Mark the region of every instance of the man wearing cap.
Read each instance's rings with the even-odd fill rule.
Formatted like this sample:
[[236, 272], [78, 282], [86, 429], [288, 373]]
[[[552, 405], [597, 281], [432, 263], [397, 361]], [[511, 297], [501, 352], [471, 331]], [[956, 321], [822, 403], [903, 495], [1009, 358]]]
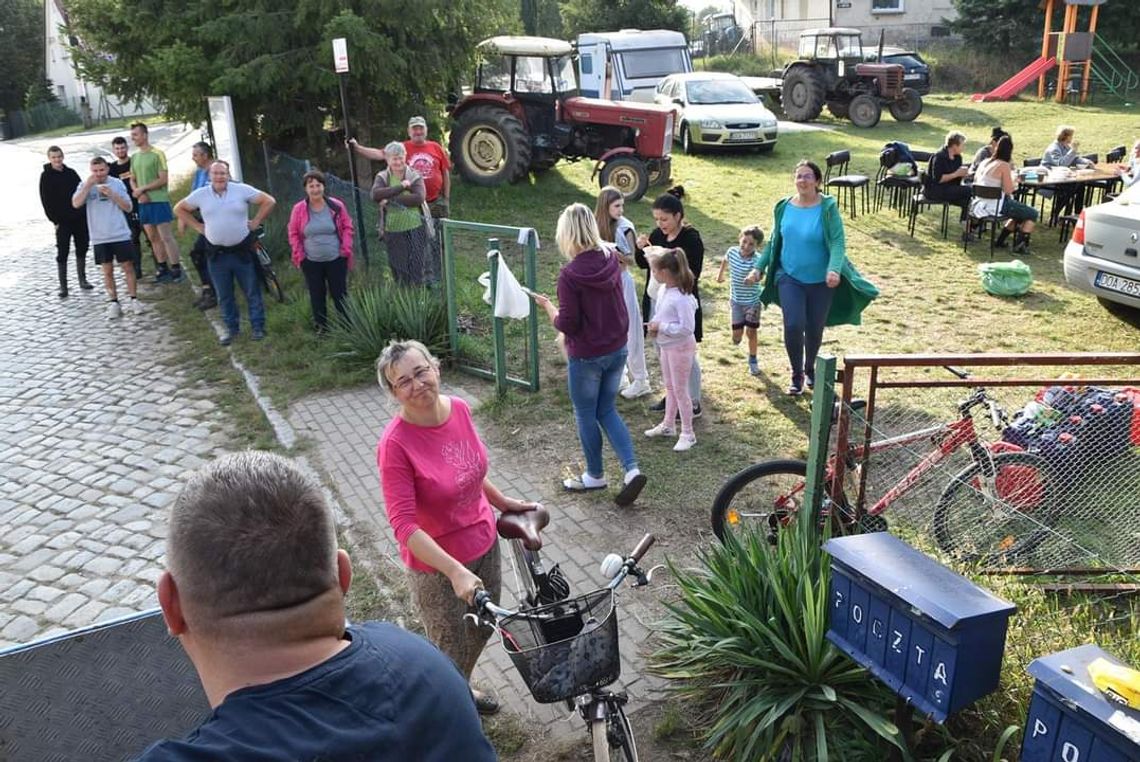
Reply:
[[[451, 186], [450, 177], [451, 162], [447, 153], [438, 142], [427, 139], [428, 131], [426, 119], [422, 116], [413, 116], [408, 123], [408, 140], [403, 142], [407, 155], [407, 163], [423, 177], [425, 183], [426, 197], [437, 234], [431, 239], [432, 255], [428, 259], [425, 275], [429, 283], [438, 283], [441, 271], [441, 238], [438, 220], [449, 216]], [[382, 161], [385, 157], [382, 150], [361, 145], [351, 138], [349, 143], [352, 148], [371, 160]]]

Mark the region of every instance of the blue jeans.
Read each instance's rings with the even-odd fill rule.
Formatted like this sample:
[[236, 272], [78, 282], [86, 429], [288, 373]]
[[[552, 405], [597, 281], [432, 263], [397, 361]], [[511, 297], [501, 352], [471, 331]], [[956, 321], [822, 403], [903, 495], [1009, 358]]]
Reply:
[[784, 327], [784, 344], [792, 370], [793, 382], [802, 382], [805, 370], [809, 375], [814, 374], [814, 364], [820, 348], [828, 314], [835, 291], [827, 286], [825, 282], [810, 284], [803, 283], [781, 271], [776, 278]]
[[266, 319], [260, 283], [257, 275], [253, 252], [241, 252], [227, 249], [209, 253], [208, 266], [210, 277], [215, 289], [224, 324], [231, 334], [239, 333], [240, 319], [235, 297], [234, 286], [235, 279], [245, 296], [248, 306], [250, 322], [254, 331], [264, 332]]
[[612, 353], [590, 358], [569, 358], [568, 385], [579, 436], [585, 457], [587, 474], [598, 479], [603, 476], [602, 446], [602, 430], [608, 439], [625, 471], [638, 467], [629, 430], [616, 410], [615, 402], [627, 356], [626, 347]]

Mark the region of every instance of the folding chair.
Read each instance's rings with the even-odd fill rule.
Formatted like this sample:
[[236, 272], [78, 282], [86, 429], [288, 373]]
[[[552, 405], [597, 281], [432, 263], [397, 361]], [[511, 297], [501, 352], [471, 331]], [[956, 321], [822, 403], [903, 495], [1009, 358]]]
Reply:
[[824, 182], [825, 188], [837, 188], [841, 205], [845, 198], [849, 199], [849, 209], [853, 220], [856, 216], [856, 188], [861, 190], [862, 209], [865, 214], [869, 212], [869, 208], [866, 189], [872, 180], [869, 176], [858, 174], [848, 174], [848, 166], [850, 159], [850, 150], [843, 150], [830, 153], [825, 159], [826, 167]]

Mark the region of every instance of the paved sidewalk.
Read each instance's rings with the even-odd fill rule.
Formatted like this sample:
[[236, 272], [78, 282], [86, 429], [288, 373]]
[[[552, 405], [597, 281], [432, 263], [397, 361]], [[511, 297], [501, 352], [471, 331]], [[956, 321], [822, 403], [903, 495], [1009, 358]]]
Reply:
[[[395, 401], [378, 386], [312, 397], [293, 404], [289, 417], [298, 434], [317, 443], [319, 462], [340, 497], [342, 507], [375, 539], [376, 549], [390, 575], [403, 575], [403, 568], [384, 510], [374, 454], [379, 436], [396, 411]], [[507, 495], [539, 500], [552, 511], [552, 523], [544, 534], [548, 544], [543, 557], [560, 564], [576, 594], [600, 587], [599, 563], [608, 552], [628, 553], [643, 534], [635, 527], [627, 528], [615, 505], [604, 508], [562, 493], [556, 473], [543, 473], [521, 459], [520, 453], [508, 453], [489, 447], [490, 477]], [[497, 693], [505, 708], [548, 727], [554, 736], [583, 732], [580, 720], [565, 721], [569, 715], [563, 704], [541, 705], [534, 702], [505, 653], [493, 637], [477, 666], [472, 681]], [[612, 688], [624, 690], [631, 696], [630, 711], [634, 711], [661, 682], [645, 674], [641, 650], [650, 633], [647, 625], [657, 616], [656, 596], [652, 591], [627, 589], [620, 597], [619, 621], [621, 634], [622, 677]], [[509, 605], [518, 591], [511, 574], [508, 547], [504, 544], [504, 603]], [[450, 386], [443, 391], [462, 397], [475, 407], [478, 401], [470, 391]], [[445, 381], [456, 380], [458, 374], [445, 372]]]

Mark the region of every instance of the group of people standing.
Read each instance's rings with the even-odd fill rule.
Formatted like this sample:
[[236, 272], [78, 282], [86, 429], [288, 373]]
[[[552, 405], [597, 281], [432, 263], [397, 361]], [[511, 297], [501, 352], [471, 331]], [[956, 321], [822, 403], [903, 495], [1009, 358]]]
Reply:
[[[678, 435], [673, 450], [685, 451], [697, 444], [692, 420], [700, 414], [701, 373], [696, 351], [704, 327], [697, 283], [705, 260], [700, 233], [686, 219], [679, 186], [653, 201], [654, 231], [640, 237], [624, 213], [624, 198], [615, 188], [602, 189], [594, 210], [578, 202], [563, 209], [554, 236], [566, 263], [557, 278], [557, 301], [539, 293], [532, 296], [564, 338], [569, 392], [586, 466], [584, 473], [563, 480], [563, 489], [576, 492], [607, 489], [603, 463], [603, 437], [612, 445], [623, 472], [614, 502], [623, 506], [634, 503], [648, 483], [640, 470], [631, 434], [615, 404], [624, 373], [630, 373], [629, 398], [652, 392], [645, 360], [645, 338], [657, 345], [666, 397], [657, 405], [665, 418], [645, 433], [651, 437]], [[477, 589], [485, 589], [497, 600], [501, 584], [494, 512], [528, 512], [537, 504], [505, 495], [488, 479], [489, 459], [464, 400], [441, 393], [438, 361], [417, 341], [392, 342], [377, 361], [378, 380], [399, 406], [380, 439], [376, 456], [387, 513], [407, 570], [409, 586], [429, 638], [454, 660], [468, 680], [489, 633], [463, 622], [462, 614]], [[780, 304], [784, 317], [784, 339], [791, 370], [790, 395], [814, 386], [813, 368], [826, 324], [859, 323], [862, 310], [879, 292], [848, 262], [842, 218], [835, 200], [821, 193], [822, 175], [818, 166], [805, 160], [794, 169], [795, 192], [776, 203], [774, 228], [768, 243], [759, 227], [745, 227], [720, 272], [732, 271], [731, 322], [736, 343], [749, 331], [749, 372], [758, 373], [755, 341], [762, 305]], [[495, 698], [473, 687], [475, 705], [483, 714], [498, 710]], [[650, 271], [639, 305], [633, 267]]]
[[39, 184], [40, 198], [45, 214], [55, 227], [57, 257], [58, 297], [69, 297], [68, 264], [70, 250], [74, 246], [77, 281], [81, 290], [93, 289], [86, 276], [87, 248], [94, 246], [95, 261], [102, 269], [108, 298], [107, 317], [113, 319], [123, 315], [113, 274], [114, 262], [121, 263], [130, 298], [127, 311], [140, 312], [136, 296], [137, 281], [142, 278], [141, 235], [145, 231], [153, 253], [158, 283], [177, 283], [183, 279], [178, 246], [171, 229], [172, 213], [168, 189], [168, 173], [165, 154], [150, 144], [148, 127], [142, 122], [131, 125], [130, 136], [137, 150], [128, 156], [127, 140], [119, 135], [112, 142], [113, 162], [99, 155], [90, 160], [88, 176], [84, 179], [64, 162], [64, 153], [59, 146], [50, 146]]

